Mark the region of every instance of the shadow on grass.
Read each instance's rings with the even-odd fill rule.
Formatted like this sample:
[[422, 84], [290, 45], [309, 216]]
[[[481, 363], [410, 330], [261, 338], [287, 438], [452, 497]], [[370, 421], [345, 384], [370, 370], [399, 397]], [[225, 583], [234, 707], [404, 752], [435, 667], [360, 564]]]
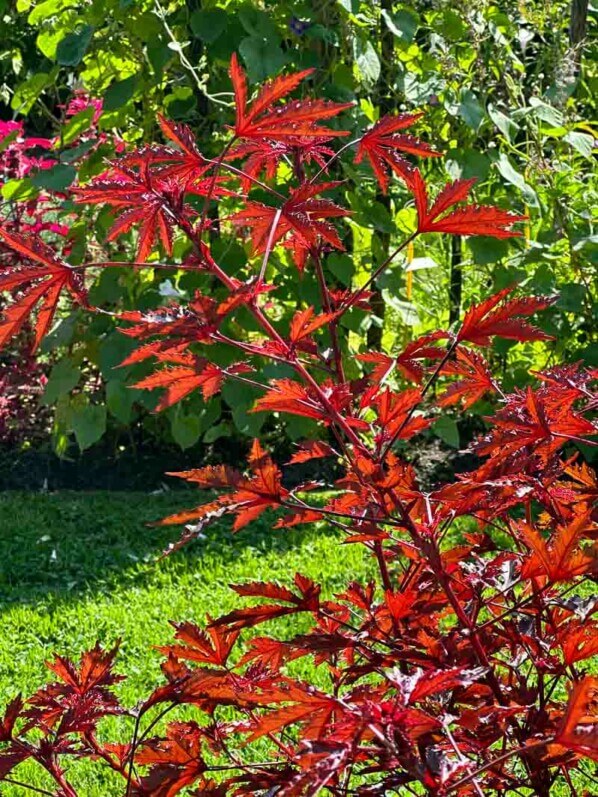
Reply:
[[289, 532], [272, 529], [274, 515], [267, 513], [238, 534], [232, 534], [230, 522], [222, 521], [205, 529], [205, 539], [194, 542], [162, 561], [157, 560], [163, 550], [180, 536], [181, 527], [147, 527], [148, 523], [158, 520], [171, 513], [198, 505], [208, 500], [207, 494], [189, 490], [155, 495], [139, 493], [111, 492], [38, 494], [14, 492], [0, 493], [0, 604], [32, 603], [47, 597], [63, 600], [90, 590], [108, 590], [118, 581], [119, 585], [144, 583], [154, 568], [192, 569], [207, 555], [216, 555], [224, 562], [235, 560], [247, 546], [264, 553], [271, 551], [285, 552], [302, 544], [314, 531], [309, 529]]

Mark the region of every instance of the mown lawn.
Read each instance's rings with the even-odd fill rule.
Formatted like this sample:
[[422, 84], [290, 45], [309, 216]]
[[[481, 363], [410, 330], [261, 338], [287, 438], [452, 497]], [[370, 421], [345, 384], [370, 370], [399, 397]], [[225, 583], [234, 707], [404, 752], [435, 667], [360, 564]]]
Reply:
[[[350, 578], [365, 578], [369, 564], [360, 545], [339, 545], [333, 530], [272, 531], [272, 514], [264, 517], [234, 536], [225, 522], [206, 531], [206, 537], [165, 559], [157, 559], [169, 542], [178, 538], [179, 528], [148, 528], [146, 524], [201, 500], [201, 494], [188, 491], [153, 495], [138, 493], [62, 493], [56, 494], [0, 493], [0, 605], [2, 629], [0, 636], [0, 708], [18, 692], [28, 695], [46, 680], [44, 661], [55, 652], [76, 657], [98, 639], [108, 646], [121, 637], [120, 670], [129, 674], [120, 691], [126, 704], [132, 705], [162, 679], [158, 664], [162, 658], [151, 646], [168, 643], [173, 637], [168, 619], [202, 622], [207, 613], [216, 616], [239, 606], [240, 599], [227, 585], [254, 579], [273, 579], [289, 583], [297, 570], [321, 581], [328, 595], [339, 589]], [[108, 797], [106, 782], [95, 773], [102, 768], [97, 765], [74, 778], [85, 797]], [[18, 787], [0, 787], [1, 795], [32, 794]], [[33, 784], [47, 785], [47, 780], [34, 778]], [[284, 623], [278, 623], [278, 630], [285, 631]]]

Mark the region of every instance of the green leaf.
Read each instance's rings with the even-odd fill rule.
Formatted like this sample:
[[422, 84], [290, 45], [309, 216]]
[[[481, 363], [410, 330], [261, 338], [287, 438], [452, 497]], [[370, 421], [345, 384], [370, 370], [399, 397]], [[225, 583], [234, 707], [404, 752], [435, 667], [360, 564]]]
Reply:
[[6, 200], [22, 201], [34, 197], [38, 194], [38, 190], [34, 185], [30, 178], [8, 180], [0, 190], [2, 197]]
[[345, 254], [331, 253], [326, 260], [326, 266], [331, 273], [345, 286], [350, 286], [354, 270], [354, 265], [353, 258]]
[[74, 432], [77, 443], [82, 452], [101, 439], [106, 429], [106, 407], [102, 405], [87, 405], [73, 408], [70, 420], [73, 433]]
[[226, 12], [222, 9], [213, 9], [209, 10], [197, 10], [192, 13], [190, 19], [190, 26], [193, 34], [208, 44], [216, 41], [226, 28], [228, 16]]
[[84, 25], [79, 31], [67, 34], [58, 44], [56, 51], [56, 59], [58, 63], [64, 66], [76, 66], [81, 62], [85, 54], [90, 43], [93, 32], [93, 27], [89, 25]]
[[469, 179], [474, 177], [480, 182], [486, 179], [490, 170], [491, 162], [487, 155], [473, 149], [451, 149], [447, 154], [447, 158], [445, 163], [447, 171], [453, 180], [460, 179]]
[[417, 310], [413, 303], [400, 299], [393, 294], [388, 289], [383, 289], [382, 293], [384, 302], [397, 312], [406, 326], [416, 326], [419, 322], [419, 318]]
[[175, 441], [183, 451], [193, 446], [199, 440], [201, 433], [201, 418], [196, 414], [185, 415], [179, 408], [179, 411], [174, 413], [171, 420], [171, 432]]
[[104, 95], [103, 110], [107, 112], [117, 110], [129, 101], [134, 95], [137, 85], [137, 75], [133, 75], [122, 80], [112, 83], [106, 91]]
[[46, 405], [52, 405], [59, 397], [67, 394], [76, 387], [80, 379], [81, 375], [79, 367], [68, 357], [64, 357], [55, 364], [51, 372], [42, 397], [42, 403]]
[[56, 55], [57, 47], [63, 36], [63, 30], [59, 29], [42, 29], [36, 39], [36, 44], [41, 53], [47, 58], [52, 61], [56, 61]]
[[440, 416], [431, 427], [438, 437], [451, 447], [458, 449], [460, 446], [460, 439], [459, 430], [456, 421], [452, 418], [448, 416]]
[[401, 41], [407, 43], [413, 42], [419, 23], [419, 17], [412, 11], [405, 9], [400, 10], [396, 13], [391, 15], [386, 9], [381, 9], [381, 15], [390, 31]]
[[380, 202], [371, 202], [366, 205], [365, 215], [371, 225], [377, 230], [386, 233], [393, 233], [395, 230], [395, 226], [388, 209]]
[[358, 38], [353, 38], [353, 54], [360, 78], [365, 86], [371, 88], [379, 80], [381, 69], [380, 61], [375, 49], [369, 40]]
[[272, 18], [272, 15], [251, 5], [241, 5], [237, 13], [238, 19], [246, 33], [251, 37], [265, 38], [271, 40], [280, 40], [276, 26]]
[[222, 412], [221, 400], [219, 396], [216, 396], [211, 398], [208, 402], [203, 404], [200, 418], [202, 431], [205, 431], [211, 428], [221, 416]]
[[54, 192], [62, 192], [72, 184], [76, 177], [76, 171], [73, 166], [65, 164], [57, 164], [49, 169], [45, 169], [37, 173], [32, 179], [32, 184], [39, 188]]
[[90, 107], [74, 115], [65, 125], [62, 130], [61, 142], [63, 146], [67, 146], [76, 140], [85, 131], [91, 126], [96, 108]]
[[75, 147], [71, 148], [60, 153], [60, 162], [68, 164], [74, 162], [90, 151], [97, 143], [97, 139], [91, 139], [86, 141], [85, 141]]
[[461, 92], [459, 110], [459, 114], [466, 124], [474, 130], [477, 130], [484, 118], [484, 110], [475, 93], [467, 89]]
[[65, 5], [64, 0], [45, 0], [44, 2], [36, 3], [28, 16], [27, 20], [29, 24], [34, 26], [40, 22], [54, 15], [61, 10], [62, 6]]
[[107, 304], [116, 303], [124, 297], [125, 291], [121, 283], [125, 270], [118, 268], [107, 268], [102, 270], [99, 277], [90, 289], [89, 296], [90, 301], [96, 306], [101, 306]]
[[193, 91], [190, 86], [177, 86], [172, 92], [164, 97], [164, 106], [167, 116], [172, 119], [176, 120], [189, 118], [195, 112], [196, 100]]
[[498, 262], [506, 257], [509, 252], [509, 246], [506, 241], [484, 236], [478, 237], [471, 236], [467, 240], [467, 244], [472, 253], [474, 263], [477, 265], [486, 265]]
[[578, 153], [587, 158], [592, 158], [593, 150], [595, 146], [593, 136], [587, 134], [571, 131], [564, 136], [563, 140], [570, 144]]
[[487, 105], [487, 111], [489, 116], [496, 126], [509, 142], [511, 143], [512, 139], [511, 137], [520, 127], [508, 116], [499, 110], [491, 103]]
[[539, 205], [538, 197], [533, 189], [528, 185], [523, 176], [513, 166], [505, 153], [501, 153], [496, 161], [496, 165], [500, 173], [504, 178], [508, 182], [517, 187], [521, 192], [527, 204], [536, 207]]
[[289, 438], [294, 441], [309, 439], [316, 439], [318, 435], [318, 424], [312, 419], [299, 416], [285, 416], [284, 419], [285, 430]]
[[106, 402], [108, 410], [117, 420], [126, 425], [131, 421], [132, 409], [138, 391], [128, 386], [123, 382], [119, 380], [109, 380], [106, 385]]
[[221, 395], [224, 400], [232, 410], [240, 408], [246, 412], [254, 403], [259, 394], [258, 389], [230, 378], [224, 382], [221, 391]]
[[250, 36], [243, 39], [239, 45], [239, 51], [246, 65], [250, 82], [260, 82], [277, 73], [287, 62], [287, 56], [282, 52], [277, 39], [270, 39], [258, 36]]
[[419, 257], [414, 259], [406, 266], [405, 271], [410, 272], [426, 269], [437, 268], [439, 265], [437, 261], [430, 257]]
[[[114, 371], [122, 362], [136, 347], [136, 342], [129, 337], [115, 330], [104, 337], [100, 344], [98, 363], [101, 372], [104, 379], [111, 380], [116, 376]], [[124, 373], [126, 369], [118, 369], [119, 374]]]
[[50, 85], [55, 79], [58, 69], [56, 68], [49, 73], [36, 73], [22, 83], [17, 86], [11, 101], [11, 108], [25, 116], [28, 114], [35, 103], [46, 87]]
[[77, 319], [78, 313], [75, 311], [65, 318], [61, 319], [42, 340], [40, 347], [40, 352], [46, 354], [58, 348], [69, 345], [73, 339], [76, 329]]
[[172, 51], [168, 48], [166, 44], [157, 37], [155, 40], [147, 44], [147, 53], [148, 59], [154, 71], [159, 76], [168, 62], [172, 59], [173, 55]]
[[537, 98], [532, 96], [529, 100], [529, 104], [533, 110], [534, 115], [541, 120], [546, 122], [553, 127], [560, 127], [563, 123], [563, 114], [557, 109]]
[[441, 30], [443, 35], [450, 40], [462, 42], [466, 40], [469, 32], [465, 15], [450, 7], [445, 9], [443, 13]]
[[232, 430], [231, 425], [227, 422], [223, 422], [210, 428], [204, 435], [203, 440], [207, 443], [212, 443], [223, 437], [232, 437]]
[[20, 130], [16, 129], [11, 131], [11, 132], [4, 136], [0, 142], [0, 153], [4, 152], [19, 136], [19, 131]]
[[557, 306], [568, 312], [578, 313], [582, 311], [586, 292], [586, 287], [578, 283], [569, 283], [559, 286], [559, 297], [557, 302]]
[[241, 406], [233, 407], [232, 414], [233, 422], [237, 430], [243, 434], [251, 437], [255, 437], [259, 434], [260, 430], [267, 418], [267, 414], [261, 412], [252, 414], [248, 412], [246, 408]]

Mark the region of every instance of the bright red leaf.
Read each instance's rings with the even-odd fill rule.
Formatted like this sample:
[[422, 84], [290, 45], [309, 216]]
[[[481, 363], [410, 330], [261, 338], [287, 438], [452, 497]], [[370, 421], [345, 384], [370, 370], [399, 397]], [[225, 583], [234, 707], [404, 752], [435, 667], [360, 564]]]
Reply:
[[476, 179], [454, 181], [447, 184], [430, 207], [426, 185], [418, 168], [411, 168], [403, 176], [407, 185], [414, 195], [418, 218], [418, 233], [440, 232], [462, 235], [481, 235], [499, 238], [507, 238], [520, 235], [517, 231], [510, 229], [515, 222], [526, 220], [526, 216], [519, 215], [491, 206], [471, 205], [448, 212], [453, 206], [466, 200]]
[[318, 126], [318, 122], [330, 118], [351, 107], [353, 103], [338, 103], [322, 100], [291, 100], [282, 105], [275, 104], [286, 96], [314, 71], [310, 69], [276, 78], [263, 86], [253, 103], [248, 107], [247, 102], [247, 86], [245, 74], [238, 61], [236, 54], [233, 54], [230, 66], [230, 76], [233, 84], [236, 112], [235, 135], [239, 138], [264, 138], [274, 140], [300, 137], [345, 136], [347, 132]]
[[551, 336], [538, 329], [523, 319], [549, 307], [554, 303], [554, 299], [547, 297], [527, 297], [507, 299], [513, 288], [506, 288], [479, 304], [472, 306], [466, 313], [457, 337], [458, 341], [467, 341], [480, 346], [489, 346], [493, 336], [521, 341], [544, 340], [552, 340]]
[[441, 156], [427, 144], [414, 136], [404, 134], [399, 132], [412, 125], [422, 117], [422, 113], [415, 114], [401, 114], [397, 116], [384, 116], [368, 131], [363, 135], [359, 142], [354, 162], [359, 163], [366, 157], [370, 162], [382, 191], [387, 192], [389, 183], [387, 170], [387, 166], [404, 180], [412, 167], [408, 161], [399, 153], [407, 153], [424, 157]]
[[0, 291], [24, 290], [24, 292], [14, 303], [4, 310], [0, 319], [0, 347], [20, 331], [37, 305], [37, 318], [34, 325], [35, 335], [33, 345], [33, 350], [37, 349], [42, 339], [48, 332], [56, 312], [60, 297], [65, 288], [77, 302], [87, 306], [87, 298], [82, 275], [57, 256], [52, 250], [39, 239], [13, 232], [0, 227], [0, 239], [9, 247], [27, 260], [31, 264], [15, 267], [0, 267]]
[[247, 227], [251, 232], [252, 249], [255, 254], [262, 254], [284, 239], [291, 246], [297, 267], [302, 271], [308, 251], [314, 248], [322, 241], [337, 249], [344, 249], [336, 228], [326, 219], [342, 217], [348, 215], [347, 211], [329, 200], [315, 198], [319, 193], [338, 186], [337, 182], [312, 185], [307, 183], [292, 191], [291, 196], [279, 209], [256, 202], [247, 202], [244, 209], [233, 216], [231, 220], [237, 227]]

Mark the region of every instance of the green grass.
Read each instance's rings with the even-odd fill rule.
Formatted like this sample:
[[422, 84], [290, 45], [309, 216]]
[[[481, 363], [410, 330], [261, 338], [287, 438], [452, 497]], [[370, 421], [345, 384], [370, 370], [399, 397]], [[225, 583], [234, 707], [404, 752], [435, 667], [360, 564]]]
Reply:
[[[209, 528], [204, 538], [163, 560], [157, 558], [169, 542], [178, 538], [178, 528], [148, 528], [145, 524], [199, 501], [197, 493], [188, 491], [155, 495], [137, 493], [65, 493], [54, 494], [0, 493], [0, 604], [2, 627], [0, 638], [0, 707], [18, 692], [30, 694], [47, 679], [44, 663], [55, 651], [75, 658], [98, 639], [107, 646], [122, 638], [119, 669], [128, 676], [120, 691], [125, 704], [132, 705], [163, 680], [159, 668], [161, 657], [152, 647], [173, 640], [169, 619], [203, 622], [207, 612], [216, 617], [239, 606], [241, 600], [227, 585], [254, 579], [290, 581], [297, 570], [322, 582], [328, 596], [345, 584], [348, 578], [365, 578], [369, 564], [360, 545], [339, 545], [333, 530], [272, 531], [272, 515], [266, 515], [235, 536], [224, 522]], [[85, 766], [81, 790], [83, 797], [107, 797], [106, 783]], [[2, 786], [1, 795], [26, 795], [24, 789]], [[294, 620], [277, 623], [278, 631], [292, 632]], [[48, 781], [34, 779], [38, 786]]]

